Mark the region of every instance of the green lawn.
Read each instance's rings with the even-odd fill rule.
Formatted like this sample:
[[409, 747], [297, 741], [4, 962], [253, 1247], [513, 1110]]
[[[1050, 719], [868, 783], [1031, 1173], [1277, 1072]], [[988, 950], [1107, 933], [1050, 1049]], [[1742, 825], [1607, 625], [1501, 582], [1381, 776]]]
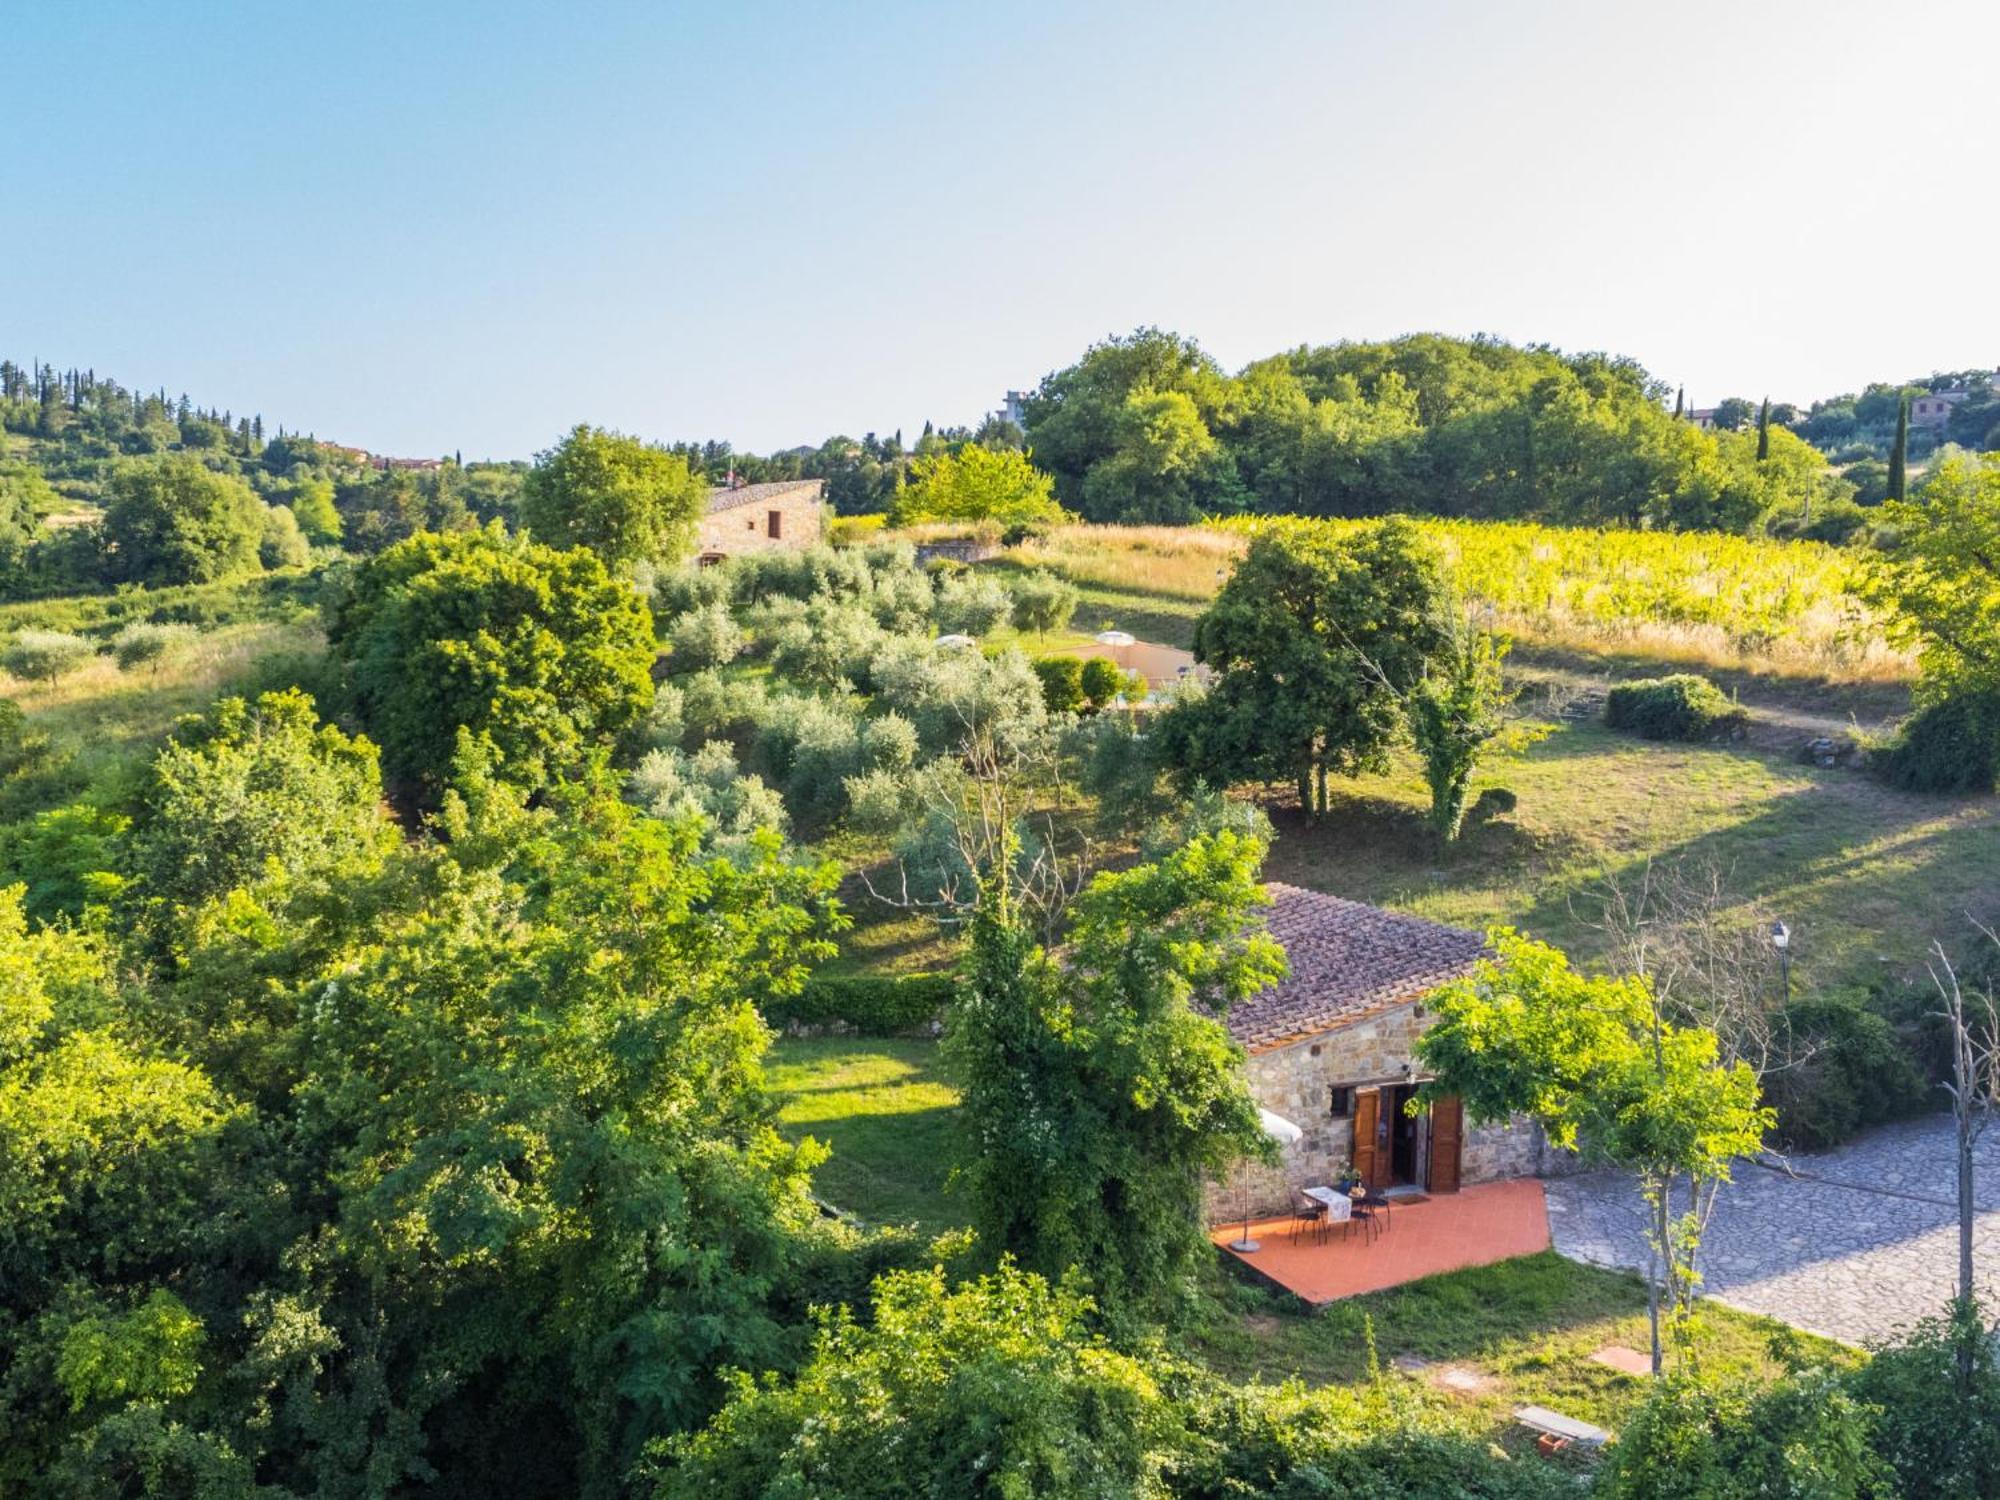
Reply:
[[[1183, 1351], [1232, 1379], [1270, 1382], [1296, 1378], [1309, 1384], [1348, 1383], [1367, 1377], [1370, 1336], [1382, 1367], [1428, 1383], [1454, 1367], [1479, 1377], [1481, 1390], [1452, 1393], [1466, 1404], [1467, 1415], [1497, 1438], [1519, 1441], [1510, 1414], [1520, 1404], [1540, 1404], [1615, 1431], [1644, 1392], [1648, 1378], [1626, 1375], [1589, 1357], [1609, 1344], [1644, 1352], [1649, 1348], [1644, 1286], [1636, 1277], [1581, 1266], [1546, 1252], [1501, 1263], [1442, 1275], [1313, 1310], [1218, 1268], [1211, 1280], [1203, 1319], [1183, 1341]], [[1862, 1356], [1840, 1345], [1714, 1304], [1702, 1304], [1700, 1346], [1704, 1366], [1719, 1373], [1775, 1374], [1790, 1360], [1850, 1364]]]
[[828, 1146], [833, 1154], [816, 1174], [816, 1190], [823, 1199], [871, 1224], [912, 1224], [931, 1234], [963, 1224], [945, 1190], [954, 1144], [950, 1116], [959, 1096], [944, 1078], [935, 1042], [908, 1039], [788, 1038], [777, 1042], [767, 1066], [768, 1086], [780, 1105], [779, 1128], [790, 1139], [812, 1136]]
[[1717, 870], [1749, 921], [1785, 920], [1795, 931], [1800, 981], [1842, 984], [1917, 971], [1933, 937], [1960, 944], [1969, 933], [1966, 912], [1991, 923], [2000, 913], [2000, 799], [1916, 796], [1892, 791], [1851, 770], [1809, 768], [1784, 757], [1733, 748], [1649, 744], [1586, 722], [1565, 725], [1522, 757], [1487, 770], [1479, 784], [1505, 786], [1519, 797], [1515, 813], [1467, 832], [1459, 846], [1440, 855], [1420, 822], [1426, 796], [1413, 763], [1400, 762], [1389, 775], [1334, 782], [1335, 806], [1319, 825], [1282, 806], [1268, 877], [1478, 928], [1505, 922], [1589, 957], [1603, 948], [1594, 908], [1607, 880], [1635, 878], [1650, 860]]
[[[1645, 1384], [1588, 1358], [1607, 1343], [1647, 1349], [1644, 1288], [1635, 1277], [1586, 1268], [1545, 1253], [1421, 1281], [1314, 1310], [1218, 1262], [1204, 1275], [1200, 1311], [1178, 1341], [1178, 1350], [1232, 1379], [1346, 1384], [1367, 1377], [1369, 1334], [1391, 1379], [1430, 1379], [1447, 1366], [1461, 1366], [1486, 1379], [1486, 1389], [1465, 1397], [1467, 1421], [1513, 1443], [1512, 1407], [1533, 1401], [1615, 1429]], [[901, 1039], [784, 1039], [774, 1047], [769, 1070], [787, 1136], [815, 1136], [834, 1150], [816, 1178], [820, 1196], [872, 1223], [912, 1223], [931, 1234], [963, 1224], [943, 1186], [953, 1146], [951, 1113], [956, 1101], [932, 1041]], [[1776, 1370], [1776, 1349], [1845, 1362], [1857, 1355], [1767, 1320], [1711, 1305], [1704, 1308], [1703, 1358], [1720, 1370]], [[1412, 1355], [1428, 1366], [1405, 1377], [1394, 1364]]]

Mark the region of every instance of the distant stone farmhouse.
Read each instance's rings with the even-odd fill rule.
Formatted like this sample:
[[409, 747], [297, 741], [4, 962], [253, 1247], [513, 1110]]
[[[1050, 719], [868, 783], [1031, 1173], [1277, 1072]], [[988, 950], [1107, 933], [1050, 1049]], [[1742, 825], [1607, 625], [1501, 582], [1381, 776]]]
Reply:
[[1213, 1217], [1282, 1211], [1296, 1187], [1331, 1183], [1351, 1165], [1368, 1186], [1449, 1193], [1468, 1183], [1548, 1172], [1567, 1161], [1530, 1121], [1467, 1129], [1459, 1101], [1445, 1098], [1413, 1117], [1404, 1109], [1425, 1079], [1414, 1058], [1414, 1042], [1430, 1023], [1424, 997], [1447, 981], [1466, 975], [1488, 952], [1480, 934], [1279, 883], [1269, 883], [1268, 927], [1290, 960], [1287, 978], [1230, 1011], [1227, 1028], [1249, 1054], [1245, 1076], [1257, 1104], [1302, 1128], [1303, 1138], [1285, 1150], [1276, 1169], [1245, 1168], [1210, 1197]]
[[804, 548], [823, 539], [824, 480], [812, 479], [751, 484], [734, 482], [710, 490], [706, 513], [698, 526], [696, 562], [705, 566], [742, 553], [785, 548]]
[[1910, 400], [1909, 415], [1910, 425], [1915, 428], [1942, 430], [1949, 424], [1952, 411], [1960, 404], [1970, 399], [1972, 392], [1964, 389], [1949, 389], [1930, 392], [1915, 396]]

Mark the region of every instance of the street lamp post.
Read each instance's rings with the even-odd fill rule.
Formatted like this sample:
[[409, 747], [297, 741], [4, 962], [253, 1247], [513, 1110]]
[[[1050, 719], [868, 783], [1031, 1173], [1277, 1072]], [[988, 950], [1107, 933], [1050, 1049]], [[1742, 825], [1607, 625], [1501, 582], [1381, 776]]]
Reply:
[[1774, 921], [1771, 931], [1771, 940], [1780, 960], [1782, 981], [1783, 1000], [1788, 1005], [1790, 998], [1790, 932], [1783, 920]]

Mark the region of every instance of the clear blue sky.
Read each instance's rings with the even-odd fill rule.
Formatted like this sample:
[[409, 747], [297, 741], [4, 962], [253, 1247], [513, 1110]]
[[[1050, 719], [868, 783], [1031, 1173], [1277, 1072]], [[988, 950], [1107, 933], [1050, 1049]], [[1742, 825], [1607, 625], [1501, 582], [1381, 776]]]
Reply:
[[1631, 353], [1705, 405], [1725, 394], [1803, 398], [1933, 369], [2000, 363], [2000, 195], [1993, 175], [2000, 4], [1960, 3], [1348, 3], [660, 3], [18, 4], [0, 22], [0, 91], [10, 125], [0, 173], [8, 267], [0, 291], [0, 353], [82, 365], [389, 453], [526, 456], [581, 419], [661, 438], [719, 436], [758, 450], [860, 431], [970, 421], [1106, 334], [1153, 322], [1197, 337], [1229, 367], [1292, 344], [1436, 329]]

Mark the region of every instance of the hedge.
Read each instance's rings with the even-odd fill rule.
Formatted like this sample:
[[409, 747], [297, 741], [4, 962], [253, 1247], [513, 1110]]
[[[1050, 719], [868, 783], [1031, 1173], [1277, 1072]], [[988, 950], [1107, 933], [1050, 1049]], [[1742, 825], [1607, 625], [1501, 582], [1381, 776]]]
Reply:
[[1893, 741], [1871, 752], [1868, 766], [1881, 780], [1905, 790], [1938, 793], [1991, 792], [2000, 778], [2000, 699], [1984, 694], [1964, 694], [1928, 703], [1902, 722]]
[[1619, 684], [1610, 690], [1605, 704], [1605, 722], [1612, 728], [1631, 730], [1643, 738], [1658, 740], [1704, 741], [1719, 738], [1741, 727], [1746, 717], [1742, 710], [1709, 680], [1689, 673]]
[[842, 1026], [863, 1035], [886, 1036], [905, 1034], [926, 1028], [940, 1016], [955, 990], [955, 977], [949, 973], [920, 973], [907, 975], [847, 975], [814, 977], [797, 996], [772, 1000], [763, 1007], [766, 1020], [773, 1028]]
[[1074, 656], [1056, 656], [1036, 659], [1030, 664], [1040, 682], [1045, 704], [1049, 711], [1055, 713], [1075, 712], [1086, 700], [1083, 684], [1084, 662]]

